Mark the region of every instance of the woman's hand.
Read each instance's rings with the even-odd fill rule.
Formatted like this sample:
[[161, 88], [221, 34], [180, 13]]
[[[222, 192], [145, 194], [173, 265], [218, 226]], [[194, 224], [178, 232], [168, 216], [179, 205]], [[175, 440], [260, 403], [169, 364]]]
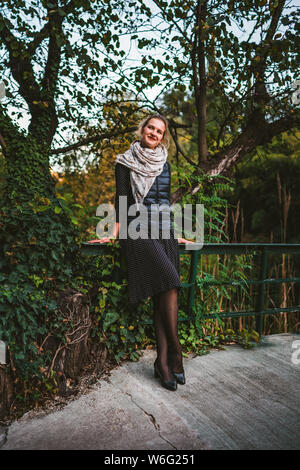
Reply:
[[193, 241], [187, 240], [183, 238], [178, 238], [178, 243], [195, 243]]
[[100, 243], [105, 243], [112, 242], [116, 239], [115, 238], [111, 238], [107, 237], [106, 238], [91, 240], [90, 240], [87, 242], [93, 244]]
[[87, 242], [93, 244], [102, 243], [100, 244], [105, 243], [113, 242], [117, 239], [119, 232], [119, 222], [116, 222], [113, 229], [111, 237], [104, 237], [100, 239], [90, 240]]

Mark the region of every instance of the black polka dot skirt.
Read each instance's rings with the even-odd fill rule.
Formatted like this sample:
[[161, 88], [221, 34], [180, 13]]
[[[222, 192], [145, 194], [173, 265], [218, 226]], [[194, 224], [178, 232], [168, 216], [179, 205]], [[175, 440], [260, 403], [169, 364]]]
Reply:
[[134, 304], [160, 293], [173, 288], [181, 289], [180, 274], [180, 268], [178, 242], [176, 238], [164, 239], [143, 239], [139, 238], [135, 240], [129, 238], [125, 240], [119, 239], [122, 252], [126, 259], [127, 263], [128, 295], [129, 302]]

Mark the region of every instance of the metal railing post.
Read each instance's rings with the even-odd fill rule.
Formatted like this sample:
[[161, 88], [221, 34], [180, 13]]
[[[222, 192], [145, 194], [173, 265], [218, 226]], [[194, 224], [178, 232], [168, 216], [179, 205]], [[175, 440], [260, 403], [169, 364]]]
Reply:
[[267, 277], [268, 265], [268, 247], [263, 247], [261, 254], [261, 258], [260, 281], [260, 289], [259, 296], [257, 304], [257, 310], [258, 314], [256, 318], [256, 329], [258, 332], [261, 339], [263, 333], [264, 319], [263, 310], [264, 312], [265, 294], [265, 281]]
[[190, 318], [192, 313], [192, 309], [194, 305], [195, 295], [196, 276], [197, 272], [197, 268], [199, 256], [199, 250], [192, 250], [191, 253], [191, 260], [190, 264], [189, 281], [190, 285], [188, 293], [188, 310], [187, 308], [188, 317]]

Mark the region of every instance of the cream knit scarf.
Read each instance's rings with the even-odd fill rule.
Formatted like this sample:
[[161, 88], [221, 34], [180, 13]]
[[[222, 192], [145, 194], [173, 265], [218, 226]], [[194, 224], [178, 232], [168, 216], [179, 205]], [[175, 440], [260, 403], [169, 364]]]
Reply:
[[137, 208], [139, 208], [139, 204], [143, 202], [144, 198], [149, 191], [157, 175], [160, 175], [163, 170], [163, 166], [167, 159], [167, 150], [163, 145], [159, 145], [154, 149], [147, 148], [141, 146], [139, 141], [135, 141], [131, 145], [129, 149], [122, 154], [117, 155], [114, 163], [120, 163], [127, 167], [131, 170], [130, 175], [131, 186], [134, 199], [137, 204]]

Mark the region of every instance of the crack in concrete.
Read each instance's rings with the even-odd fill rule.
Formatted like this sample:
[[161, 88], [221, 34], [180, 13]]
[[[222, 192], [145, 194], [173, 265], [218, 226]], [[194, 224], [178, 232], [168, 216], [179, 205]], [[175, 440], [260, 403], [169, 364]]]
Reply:
[[6, 427], [3, 432], [3, 429], [0, 435], [0, 448], [6, 444], [7, 440], [8, 430], [10, 428]]
[[131, 399], [131, 400], [139, 409], [143, 411], [143, 413], [147, 415], [157, 431], [161, 439], [163, 440], [170, 445], [173, 449], [178, 450], [168, 439], [164, 438], [161, 433], [159, 424], [156, 422], [156, 418], [150, 413], [149, 413], [146, 411], [139, 405], [135, 402], [131, 394], [128, 392], [123, 391], [122, 389], [111, 382], [108, 377], [108, 379], [107, 382], [112, 385], [117, 387], [121, 393], [128, 395]]
[[131, 399], [132, 402], [141, 410], [147, 415], [157, 431], [161, 439], [163, 440], [171, 446], [173, 447], [173, 449], [177, 450], [177, 448], [169, 441], [164, 437], [162, 435], [160, 431], [160, 425], [156, 422], [156, 418], [150, 413], [143, 409], [140, 405], [135, 402], [131, 394], [127, 392], [125, 392], [120, 389], [119, 389], [122, 393], [126, 393]]

